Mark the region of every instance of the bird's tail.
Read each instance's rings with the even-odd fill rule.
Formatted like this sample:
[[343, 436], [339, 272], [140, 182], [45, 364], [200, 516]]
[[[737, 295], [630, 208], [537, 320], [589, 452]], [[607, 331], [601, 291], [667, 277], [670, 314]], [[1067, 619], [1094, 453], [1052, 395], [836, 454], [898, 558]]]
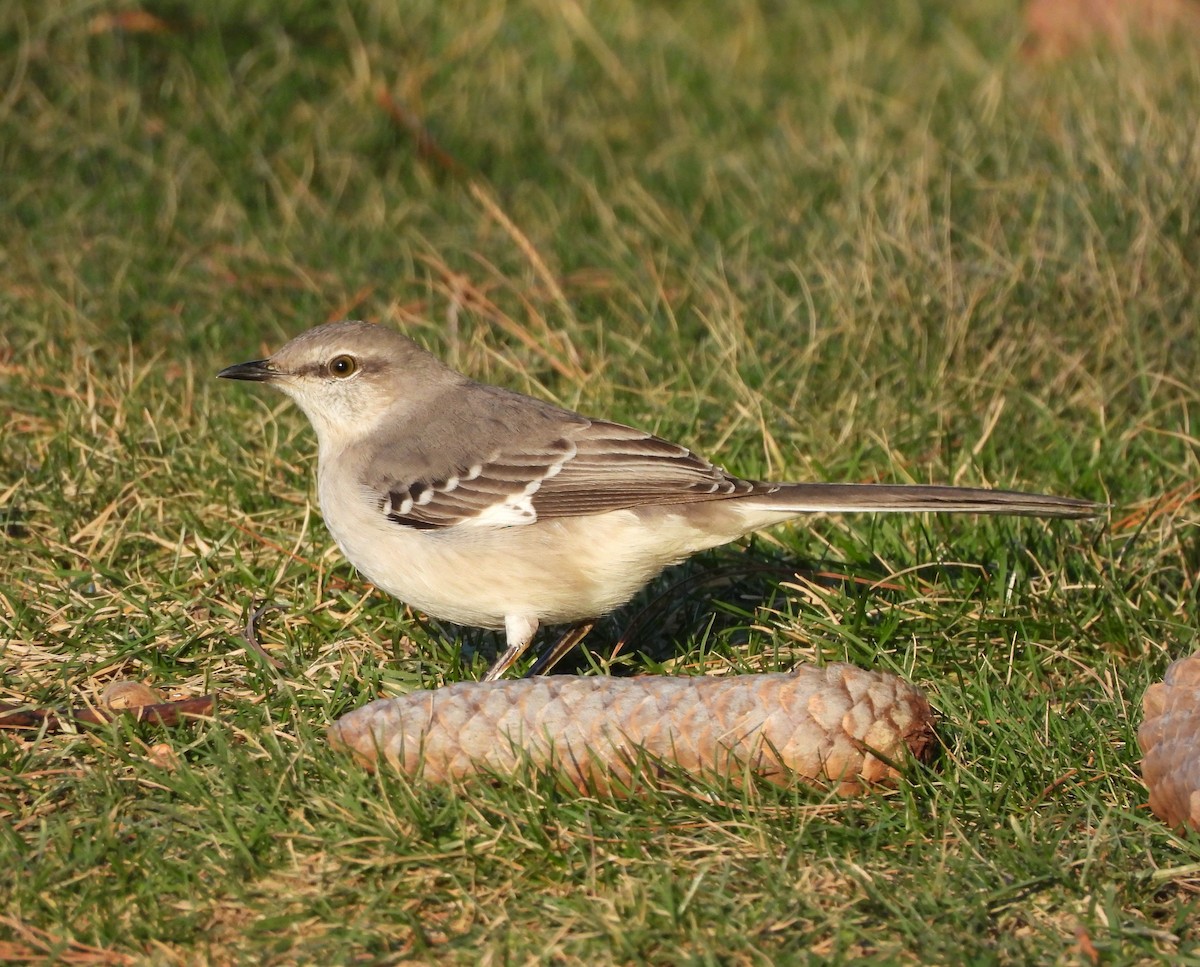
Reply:
[[794, 483], [780, 485], [777, 490], [750, 497], [757, 505], [792, 513], [815, 512], [946, 512], [1067, 518], [1084, 518], [1098, 516], [1106, 506], [1082, 499], [1013, 491], [949, 486], [835, 483]]

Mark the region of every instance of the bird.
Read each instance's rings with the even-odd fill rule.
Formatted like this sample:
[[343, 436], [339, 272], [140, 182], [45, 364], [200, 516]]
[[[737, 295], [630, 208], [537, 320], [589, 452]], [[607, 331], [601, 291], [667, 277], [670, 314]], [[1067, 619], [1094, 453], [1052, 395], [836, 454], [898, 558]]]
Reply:
[[269, 357], [231, 365], [217, 373], [220, 378], [265, 383], [292, 398], [309, 420], [317, 437], [317, 490], [322, 519], [345, 557], [377, 588], [431, 617], [465, 626], [503, 630], [506, 646], [484, 677], [487, 682], [500, 678], [525, 654], [540, 626], [585, 624], [622, 606], [664, 569], [700, 552], [804, 514], [855, 512], [958, 512], [1068, 518], [1095, 517], [1100, 506], [1088, 500], [1015, 491], [938, 485], [759, 481], [737, 477], [684, 446], [620, 423], [589, 417], [518, 392], [469, 379], [395, 329], [359, 320], [321, 324], [294, 337]]

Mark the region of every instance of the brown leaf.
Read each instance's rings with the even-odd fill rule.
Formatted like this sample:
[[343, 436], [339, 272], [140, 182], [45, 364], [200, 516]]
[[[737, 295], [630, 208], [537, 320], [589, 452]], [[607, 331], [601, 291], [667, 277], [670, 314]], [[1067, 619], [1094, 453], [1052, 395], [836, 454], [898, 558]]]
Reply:
[[1024, 12], [1027, 34], [1023, 52], [1031, 58], [1045, 61], [1061, 59], [1079, 48], [1102, 40], [1120, 48], [1136, 35], [1159, 37], [1180, 26], [1195, 30], [1200, 28], [1200, 5], [1193, 0], [1028, 0]]

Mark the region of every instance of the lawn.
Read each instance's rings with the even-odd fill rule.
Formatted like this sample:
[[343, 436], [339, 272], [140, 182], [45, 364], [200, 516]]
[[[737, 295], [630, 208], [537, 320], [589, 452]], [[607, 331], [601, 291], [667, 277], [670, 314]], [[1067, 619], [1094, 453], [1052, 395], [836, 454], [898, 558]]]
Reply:
[[[1135, 738], [1144, 688], [1200, 642], [1200, 62], [1195, 35], [1082, 47], [1057, 60], [1030, 58], [1014, 2], [634, 3], [630, 0], [294, 3], [16, 3], [0, 6], [0, 702], [58, 709], [96, 705], [112, 682], [140, 681], [170, 700], [220, 693], [215, 716], [170, 727], [127, 721], [0, 736], [0, 961], [90, 963], [781, 963], [862, 958], [891, 963], [1200, 963], [1200, 840], [1168, 831], [1148, 810]], [[451, 789], [359, 768], [324, 741], [331, 720], [373, 698], [480, 676], [497, 651], [495, 634], [438, 623], [372, 590], [338, 554], [315, 506], [315, 440], [303, 416], [276, 393], [214, 379], [220, 367], [264, 355], [311, 324], [356, 317], [399, 328], [467, 374], [678, 439], [743, 476], [798, 480], [942, 482], [1072, 494], [1112, 505], [1098, 521], [1066, 522], [921, 515], [817, 517], [693, 559], [597, 627], [573, 667], [583, 674], [732, 674], [836, 660], [901, 673], [925, 689], [939, 714], [940, 755], [891, 791], [843, 801], [813, 790], [675, 779], [632, 799], [568, 794], [552, 777], [528, 773]], [[242, 638], [249, 614], [267, 604], [256, 634], [272, 665]]]

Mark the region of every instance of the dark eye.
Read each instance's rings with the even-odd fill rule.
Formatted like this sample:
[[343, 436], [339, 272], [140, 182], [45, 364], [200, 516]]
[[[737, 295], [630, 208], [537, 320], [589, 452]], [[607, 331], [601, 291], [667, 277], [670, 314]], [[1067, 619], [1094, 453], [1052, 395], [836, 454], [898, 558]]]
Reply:
[[328, 367], [331, 374], [336, 377], [343, 378], [350, 376], [358, 370], [358, 364], [354, 357], [344, 354], [335, 357], [331, 360]]

